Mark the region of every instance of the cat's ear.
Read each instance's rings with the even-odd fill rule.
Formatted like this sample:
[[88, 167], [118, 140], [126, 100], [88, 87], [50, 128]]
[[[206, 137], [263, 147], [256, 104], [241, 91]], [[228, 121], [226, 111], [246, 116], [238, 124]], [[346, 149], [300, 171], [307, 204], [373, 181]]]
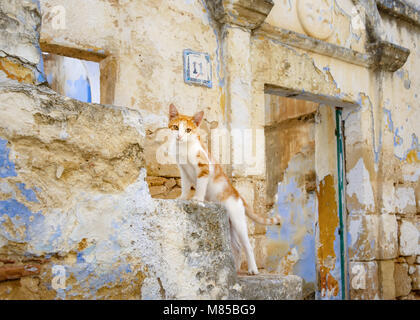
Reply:
[[177, 117], [178, 115], [178, 111], [175, 106], [171, 103], [169, 107], [169, 119], [171, 120]]
[[201, 112], [197, 112], [193, 117], [193, 120], [197, 127], [199, 127], [202, 121], [204, 113], [203, 111], [199, 111]]

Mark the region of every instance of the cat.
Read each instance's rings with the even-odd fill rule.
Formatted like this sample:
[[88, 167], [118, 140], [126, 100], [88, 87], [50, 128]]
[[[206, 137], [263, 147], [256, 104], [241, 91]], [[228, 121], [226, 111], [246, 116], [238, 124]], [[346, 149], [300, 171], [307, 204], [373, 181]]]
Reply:
[[[231, 239], [231, 246], [237, 272], [239, 272], [241, 260], [241, 249], [244, 248], [248, 266], [248, 274], [255, 275], [259, 273], [255, 260], [253, 250], [249, 240], [247, 228], [246, 215], [254, 221], [260, 224], [267, 225], [281, 225], [282, 221], [281, 217], [277, 216], [273, 218], [263, 218], [255, 214], [231, 183], [223, 171], [220, 165], [214, 162], [201, 139], [198, 130], [203, 119], [204, 113], [203, 111], [198, 112], [192, 117], [180, 114], [174, 105], [170, 103], [169, 110], [169, 122], [168, 126], [171, 131], [171, 147], [172, 153], [176, 157], [181, 179], [181, 194], [179, 198], [184, 200], [192, 198], [190, 197], [191, 186], [195, 188], [195, 193], [192, 200], [215, 202], [222, 204], [228, 213]], [[180, 154], [180, 150], [184, 150], [184, 155]], [[184, 161], [179, 160], [183, 156]]]

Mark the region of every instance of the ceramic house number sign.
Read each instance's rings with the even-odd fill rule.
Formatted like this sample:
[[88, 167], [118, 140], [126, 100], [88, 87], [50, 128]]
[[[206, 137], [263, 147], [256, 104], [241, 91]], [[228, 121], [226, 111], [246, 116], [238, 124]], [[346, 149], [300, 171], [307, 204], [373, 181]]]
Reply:
[[211, 65], [210, 56], [205, 53], [195, 52], [189, 49], [185, 49], [183, 53], [184, 67], [184, 79], [185, 83], [192, 84], [196, 84], [212, 88], [212, 80]]

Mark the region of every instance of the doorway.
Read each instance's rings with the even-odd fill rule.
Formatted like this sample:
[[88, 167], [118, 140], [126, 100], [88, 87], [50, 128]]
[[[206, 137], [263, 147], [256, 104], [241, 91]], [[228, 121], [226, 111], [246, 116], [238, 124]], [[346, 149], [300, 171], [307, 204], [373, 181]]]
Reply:
[[293, 274], [302, 277], [304, 299], [346, 299], [347, 295], [345, 224], [344, 188], [345, 158], [343, 127], [340, 108], [324, 104], [315, 97], [311, 99], [282, 91], [270, 91], [265, 93], [265, 112], [266, 170], [267, 198], [284, 222], [281, 228], [268, 227], [266, 235], [269, 240], [269, 244], [266, 265], [267, 271], [284, 275]]

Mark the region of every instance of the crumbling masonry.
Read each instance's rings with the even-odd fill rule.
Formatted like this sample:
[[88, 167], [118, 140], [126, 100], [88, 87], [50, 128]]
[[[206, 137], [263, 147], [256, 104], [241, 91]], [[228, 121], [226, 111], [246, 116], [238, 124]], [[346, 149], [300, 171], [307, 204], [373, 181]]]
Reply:
[[[0, 2], [0, 299], [418, 299], [420, 287], [420, 149], [419, 145], [420, 93], [420, 7], [415, 0], [274, 0], [181, 0], [177, 1], [45, 0], [12, 0]], [[238, 276], [234, 273], [224, 210], [216, 204], [174, 200], [180, 193], [179, 173], [175, 164], [159, 162], [165, 141], [168, 104], [174, 103], [182, 113], [193, 114], [199, 109], [206, 113], [202, 128], [214, 153], [217, 148], [225, 158], [223, 165], [238, 190], [259, 215], [267, 215], [272, 208], [286, 220], [282, 228], [249, 224], [249, 232], [261, 277]], [[46, 83], [50, 75], [43, 64], [42, 52], [97, 62], [100, 67], [100, 104], [82, 102], [53, 91]], [[210, 55], [212, 86], [191, 85], [184, 82], [183, 55], [185, 48]]]

